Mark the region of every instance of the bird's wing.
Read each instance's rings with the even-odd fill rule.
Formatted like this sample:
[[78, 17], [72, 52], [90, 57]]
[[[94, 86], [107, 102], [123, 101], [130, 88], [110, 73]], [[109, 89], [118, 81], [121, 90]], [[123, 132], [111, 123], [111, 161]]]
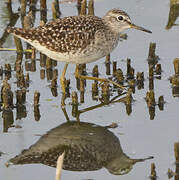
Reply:
[[95, 38], [95, 33], [101, 29], [103, 23], [101, 19], [101, 18], [94, 16], [70, 16], [47, 23], [43, 26], [40, 26], [36, 28], [26, 29], [12, 27], [8, 28], [8, 32], [30, 43], [36, 41], [50, 50], [62, 53], [70, 52], [85, 49]]

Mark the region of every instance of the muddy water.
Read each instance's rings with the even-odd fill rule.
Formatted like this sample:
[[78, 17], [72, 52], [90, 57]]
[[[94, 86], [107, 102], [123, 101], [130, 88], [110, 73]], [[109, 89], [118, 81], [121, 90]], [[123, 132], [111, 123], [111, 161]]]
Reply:
[[[167, 25], [170, 18], [170, 0], [146, 1], [137, 0], [133, 1], [123, 1], [112, 0], [109, 2], [100, 0], [95, 2], [95, 14], [102, 17], [110, 8], [119, 7], [129, 13], [133, 22], [146, 28], [151, 30], [153, 34], [148, 34], [134, 30], [127, 30], [128, 40], [121, 42], [111, 55], [111, 61], [117, 60], [118, 65], [126, 75], [126, 61], [127, 57], [131, 58], [131, 64], [134, 68], [136, 72], [144, 72], [144, 89], [139, 90], [137, 89], [133, 95], [132, 111], [129, 116], [126, 112], [126, 107], [124, 103], [116, 103], [104, 106], [81, 114], [79, 119], [83, 122], [89, 122], [101, 126], [106, 126], [114, 122], [118, 124], [117, 128], [109, 130], [116, 136], [120, 143], [122, 152], [131, 158], [136, 159], [154, 156], [154, 159], [136, 163], [128, 173], [124, 175], [114, 175], [108, 172], [107, 168], [100, 168], [96, 171], [76, 171], [62, 170], [62, 179], [117, 179], [121, 178], [125, 180], [142, 179], [148, 179], [150, 172], [150, 166], [153, 161], [156, 166], [157, 176], [161, 179], [168, 179], [167, 172], [169, 168], [175, 171], [174, 143], [179, 141], [178, 124], [178, 114], [179, 99], [173, 97], [170, 83], [168, 79], [174, 74], [174, 70], [172, 62], [174, 58], [179, 57], [178, 45], [179, 41], [178, 30], [178, 26]], [[4, 153], [0, 157], [0, 169], [1, 179], [5, 179], [9, 180], [16, 179], [20, 180], [27, 179], [54, 179], [55, 175], [55, 168], [40, 164], [13, 165], [7, 168], [4, 164], [10, 159], [37, 142], [41, 136], [45, 134], [50, 130], [66, 122], [66, 119], [60, 105], [62, 96], [58, 76], [58, 94], [55, 98], [51, 92], [49, 80], [40, 78], [40, 70], [45, 68], [40, 67], [39, 57], [37, 53], [36, 72], [29, 72], [30, 78], [30, 85], [28, 89], [25, 106], [26, 112], [23, 117], [19, 117], [16, 109], [13, 109], [13, 115], [7, 128], [2, 111], [0, 119], [0, 151]], [[162, 112], [157, 105], [152, 120], [146, 103], [144, 98], [149, 89], [148, 70], [148, 62], [147, 62], [149, 42], [157, 42], [156, 53], [160, 58], [159, 62], [162, 66], [162, 72], [161, 79], [154, 78], [154, 89], [156, 101], [159, 96], [163, 95], [166, 102]], [[91, 95], [91, 86], [92, 82], [87, 81], [87, 85], [85, 91], [84, 103], [80, 103], [79, 110], [95, 105], [100, 104], [100, 101], [93, 101]], [[5, 28], [9, 21], [5, 1], [2, 1], [0, 7], [0, 36], [2, 36]], [[17, 53], [13, 52], [0, 51], [0, 65], [4, 66], [7, 63], [11, 64], [13, 69]], [[77, 11], [74, 3], [70, 4], [63, 3], [60, 7], [63, 16], [76, 15]], [[67, 72], [67, 79], [71, 79], [70, 92], [77, 91], [76, 86], [76, 81], [73, 75], [75, 70], [75, 65], [70, 65]], [[34, 117], [33, 97], [36, 90], [40, 92], [40, 107], [39, 105], [40, 116]], [[90, 74], [94, 65], [98, 63], [99, 67], [100, 76], [105, 76], [104, 58], [95, 63], [87, 64], [87, 72]], [[66, 98], [66, 110], [70, 120], [77, 120], [72, 114], [71, 98]], [[15, 71], [12, 71], [12, 77], [9, 82], [14, 93], [17, 89]], [[4, 42], [3, 47], [15, 48], [13, 39], [10, 35]], [[61, 73], [65, 63], [58, 63], [55, 68]], [[13, 11], [17, 12], [19, 5], [19, 1], [13, 1]], [[48, 19], [51, 20], [51, 5], [49, 0], [48, 9]], [[37, 12], [36, 26], [39, 24], [39, 13]], [[15, 26], [21, 26], [20, 18]], [[27, 61], [24, 56], [22, 65], [25, 67], [25, 61]], [[176, 18], [176, 21], [169, 24], [178, 24], [179, 22]], [[24, 75], [28, 72], [24, 69]], [[175, 10], [177, 17], [177, 7]], [[14, 104], [17, 99], [14, 98]], [[80, 97], [79, 91], [77, 96]]]

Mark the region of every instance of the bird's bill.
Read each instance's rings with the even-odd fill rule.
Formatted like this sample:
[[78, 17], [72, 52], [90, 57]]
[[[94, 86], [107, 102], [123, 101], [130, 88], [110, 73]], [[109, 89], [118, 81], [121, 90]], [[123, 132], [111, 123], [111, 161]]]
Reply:
[[130, 26], [132, 28], [143, 31], [149, 33], [153, 33], [151, 31], [144, 28], [131, 23]]

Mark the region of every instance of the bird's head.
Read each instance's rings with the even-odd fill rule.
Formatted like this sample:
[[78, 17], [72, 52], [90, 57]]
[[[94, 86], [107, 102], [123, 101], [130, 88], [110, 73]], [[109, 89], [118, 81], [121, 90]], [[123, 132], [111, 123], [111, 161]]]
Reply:
[[104, 20], [112, 29], [113, 30], [118, 33], [119, 33], [127, 29], [133, 28], [139, 30], [149, 33], [153, 33], [151, 31], [144, 28], [136, 25], [132, 23], [130, 18], [128, 14], [125, 12], [119, 9], [113, 9], [109, 11], [108, 11], [106, 15], [103, 18]]

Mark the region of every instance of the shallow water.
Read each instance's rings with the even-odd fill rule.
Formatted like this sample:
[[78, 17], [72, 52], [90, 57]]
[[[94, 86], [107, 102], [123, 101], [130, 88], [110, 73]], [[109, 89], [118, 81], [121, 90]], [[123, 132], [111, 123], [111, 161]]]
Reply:
[[[104, 168], [97, 171], [75, 172], [62, 170], [62, 179], [117, 179], [121, 178], [125, 180], [142, 179], [147, 179], [150, 175], [150, 166], [153, 161], [156, 166], [157, 175], [161, 180], [168, 179], [167, 172], [169, 168], [175, 171], [174, 143], [179, 141], [178, 124], [178, 114], [179, 99], [173, 97], [171, 85], [168, 79], [174, 74], [173, 59], [179, 56], [178, 46], [179, 40], [178, 32], [179, 26], [173, 26], [167, 30], [166, 28], [168, 21], [170, 8], [170, 4], [169, 0], [147, 1], [136, 0], [132, 1], [119, 0], [113, 0], [109, 1], [95, 1], [95, 14], [102, 17], [106, 11], [115, 7], [119, 7], [127, 12], [135, 24], [140, 25], [154, 32], [149, 34], [134, 30], [127, 30], [128, 40], [121, 42], [111, 55], [111, 60], [117, 60], [118, 65], [126, 75], [126, 61], [127, 57], [131, 58], [135, 72], [144, 72], [145, 81], [143, 90], [137, 90], [133, 95], [134, 101], [132, 104], [132, 111], [129, 116], [126, 112], [126, 106], [122, 103], [117, 103], [109, 105], [90, 111], [84, 113], [80, 115], [80, 120], [84, 122], [90, 122], [102, 126], [106, 126], [114, 122], [118, 124], [118, 128], [109, 129], [119, 138], [123, 152], [131, 158], [143, 158], [154, 155], [154, 159], [135, 164], [129, 173], [120, 177], [111, 174]], [[2, 116], [0, 118], [0, 151], [5, 152], [0, 157], [0, 169], [1, 179], [11, 180], [16, 179], [20, 180], [27, 179], [42, 179], [47, 180], [55, 178], [55, 168], [39, 164], [34, 164], [11, 166], [7, 168], [4, 164], [13, 157], [36, 142], [40, 136], [44, 134], [51, 129], [67, 121], [60, 106], [61, 100], [61, 91], [58, 79], [58, 97], [53, 96], [49, 87], [50, 83], [46, 77], [43, 81], [40, 77], [40, 72], [41, 68], [38, 60], [37, 62], [36, 72], [29, 72], [31, 82], [27, 94], [26, 105], [27, 114], [26, 118], [16, 119], [17, 113], [15, 108], [13, 111], [14, 121], [11, 123], [16, 126], [18, 125], [22, 128], [9, 127], [7, 132], [3, 132], [5, 128]], [[155, 78], [154, 83], [154, 88], [156, 100], [159, 96], [163, 95], [166, 102], [162, 111], [156, 106], [154, 119], [150, 120], [147, 104], [144, 99], [149, 88], [148, 73], [148, 63], [147, 61], [149, 45], [150, 42], [156, 42], [157, 46], [156, 53], [160, 58], [159, 62], [162, 66], [162, 71], [161, 80]], [[85, 92], [85, 102], [80, 105], [78, 109], [83, 109], [101, 103], [92, 100], [91, 95], [91, 86], [92, 82], [87, 81], [87, 86]], [[1, 37], [6, 26], [9, 22], [6, 9], [5, 1], [3, 0], [0, 6], [0, 35]], [[4, 66], [4, 64], [9, 63], [14, 67], [16, 56], [16, 52], [8, 52], [0, 51], [0, 65]], [[40, 120], [36, 122], [34, 117], [33, 98], [35, 90], [40, 91]], [[60, 8], [63, 16], [73, 15], [77, 14], [75, 3], [70, 4], [62, 4]], [[75, 70], [75, 65], [70, 65], [67, 72], [67, 79], [70, 78], [71, 82], [70, 87], [70, 91], [76, 91], [76, 81], [73, 75]], [[105, 67], [104, 58], [96, 62], [87, 65], [87, 72], [91, 72], [94, 65], [98, 63], [100, 76], [105, 76]], [[71, 113], [71, 98], [66, 99], [66, 109], [69, 116], [70, 120], [75, 120]], [[12, 87], [13, 93], [17, 89], [15, 73], [13, 70], [12, 77], [9, 81]], [[6, 41], [3, 47], [15, 48], [12, 36], [9, 36]], [[19, 5], [18, 1], [13, 1], [13, 11], [17, 12]], [[64, 63], [58, 63], [57, 67], [59, 75], [62, 71]], [[48, 9], [48, 19], [51, 20], [51, 5], [49, 0]], [[36, 25], [39, 24], [39, 13], [37, 13]], [[20, 18], [14, 26], [21, 26]], [[25, 67], [25, 58], [23, 58], [23, 66]], [[175, 20], [176, 25], [179, 21]], [[79, 91], [77, 96], [80, 97]], [[16, 102], [14, 97], [14, 103]], [[26, 74], [25, 68], [24, 73]]]

